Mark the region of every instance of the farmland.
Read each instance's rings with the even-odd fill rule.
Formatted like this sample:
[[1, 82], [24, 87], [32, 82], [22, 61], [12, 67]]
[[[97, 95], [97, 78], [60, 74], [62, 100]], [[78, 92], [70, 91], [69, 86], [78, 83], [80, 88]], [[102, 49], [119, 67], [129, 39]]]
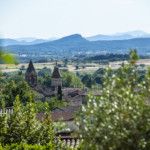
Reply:
[[[79, 72], [88, 73], [92, 73], [100, 68], [104, 68], [109, 66], [113, 68], [114, 69], [116, 69], [124, 62], [122, 61], [109, 62], [109, 64], [105, 64], [91, 63], [87, 63], [83, 64], [83, 63], [77, 65], [80, 67], [76, 68], [77, 64], [76, 64], [72, 62], [73, 63], [68, 63], [67, 67], [64, 67], [63, 63], [64, 62], [60, 61], [57, 63], [60, 65], [60, 69], [64, 70], [65, 69], [66, 69], [71, 72]], [[28, 65], [28, 63], [21, 63], [17, 65], [11, 64], [0, 64], [0, 69], [1, 67], [2, 72], [14, 72], [22, 70], [26, 70], [26, 69]], [[40, 70], [45, 67], [51, 69], [53, 69], [55, 65], [56, 62], [48, 62], [44, 63], [34, 63], [34, 65], [37, 71]], [[149, 67], [150, 65], [150, 59], [140, 59], [137, 63], [137, 65], [144, 65], [145, 67]]]

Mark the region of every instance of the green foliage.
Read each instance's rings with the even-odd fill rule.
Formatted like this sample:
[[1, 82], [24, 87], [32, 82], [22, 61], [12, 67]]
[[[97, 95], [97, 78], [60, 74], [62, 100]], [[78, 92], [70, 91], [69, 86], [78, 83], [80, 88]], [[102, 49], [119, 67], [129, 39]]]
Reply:
[[50, 76], [47, 76], [43, 77], [38, 77], [38, 83], [42, 85], [47, 87], [51, 87], [51, 77]]
[[33, 102], [28, 102], [25, 109], [26, 109], [25, 114], [24, 112], [25, 116], [24, 121], [25, 121], [24, 130], [25, 141], [30, 144], [33, 144], [40, 143], [39, 138], [40, 131], [43, 132], [40, 129], [40, 125], [41, 125], [37, 119], [36, 118], [36, 113], [35, 106]]
[[22, 107], [23, 107], [20, 101], [19, 96], [17, 96], [14, 103], [14, 108], [13, 113], [9, 119], [8, 120], [8, 130], [6, 136], [5, 142], [3, 143], [21, 143], [24, 139], [23, 135], [22, 135], [24, 132], [24, 127], [25, 123], [24, 118]]
[[88, 73], [79, 75], [83, 84], [87, 87], [90, 88], [95, 88], [96, 86], [100, 86], [98, 87], [102, 86], [103, 82], [103, 80], [105, 72], [106, 69], [103, 68], [99, 68], [98, 70], [91, 74], [92, 73]]
[[52, 110], [56, 108], [57, 108], [65, 107], [69, 104], [63, 100], [61, 101], [56, 98], [57, 97], [53, 97], [48, 101], [47, 101], [49, 106], [49, 110]]
[[7, 128], [8, 130], [7, 125], [7, 116], [4, 114], [0, 116], [0, 143], [4, 143], [6, 134], [7, 132]]
[[67, 58], [63, 60], [64, 66], [65, 67], [67, 67], [68, 63], [68, 59]]
[[47, 149], [46, 146], [44, 146], [36, 144], [32, 145], [24, 143], [20, 143], [22, 144], [15, 144], [7, 145], [1, 150], [46, 150]]
[[136, 49], [131, 49], [130, 52], [130, 56], [129, 54], [130, 58], [130, 62], [131, 64], [135, 64], [136, 62], [139, 58], [138, 54], [137, 53]]
[[51, 69], [49, 69], [45, 67], [38, 72], [38, 76], [45, 77], [52, 75], [51, 74]]
[[89, 74], [87, 74], [83, 76], [82, 81], [82, 82], [86, 87], [91, 88], [92, 88], [93, 82], [94, 82], [92, 76]]
[[[42, 125], [40, 130], [42, 130], [43, 131], [41, 135], [39, 136], [41, 137], [40, 140], [41, 144], [44, 145], [45, 145], [50, 142], [50, 143], [54, 149], [55, 145], [55, 137], [54, 126], [50, 117], [48, 113], [46, 113], [45, 116], [43, 123], [43, 125]], [[51, 127], [50, 125], [51, 123]], [[46, 136], [46, 140], [45, 138]]]
[[[63, 86], [64, 87], [82, 87], [83, 85], [79, 77], [75, 74], [68, 71], [62, 71], [61, 74], [62, 74]], [[47, 87], [51, 87], [51, 78], [50, 73], [48, 69], [41, 69], [43, 70], [39, 71], [38, 75], [39, 75], [38, 79], [38, 83]]]
[[20, 100], [18, 95], [14, 101], [14, 105], [13, 114], [5, 114], [1, 116], [0, 117], [0, 142], [2, 146], [1, 149], [8, 150], [13, 150], [19, 149], [17, 150], [24, 149], [42, 149], [44, 150], [49, 149], [53, 150], [58, 149], [67, 149], [66, 147], [62, 145], [61, 141], [58, 139], [56, 139], [55, 125], [53, 123], [51, 119], [50, 114], [46, 113], [41, 121], [37, 119], [37, 114], [35, 108], [35, 106], [31, 99], [29, 101], [26, 106], [23, 106]]
[[35, 103], [36, 111], [39, 112], [48, 112], [46, 111], [50, 110], [48, 102], [44, 102], [38, 101], [36, 102]]
[[[0, 150], [18, 150], [22, 149], [27, 150], [25, 149], [37, 150], [42, 149], [40, 150], [52, 149], [50, 150], [60, 149], [65, 150], [70, 149], [65, 146], [64, 146], [60, 140], [56, 138], [56, 134], [54, 128], [54, 126], [50, 117], [49, 114], [45, 114], [45, 117], [43, 121], [38, 120], [37, 118], [37, 114], [35, 104], [33, 101], [33, 95], [31, 90], [27, 83], [21, 78], [22, 72], [19, 77], [13, 77], [13, 79], [4, 79], [0, 78], [0, 92], [1, 104], [0, 108], [2, 108], [4, 114], [0, 114]], [[15, 62], [14, 58], [10, 55], [2, 52], [1, 50], [0, 53], [0, 62], [3, 63], [13, 63]], [[8, 114], [4, 113], [5, 110], [3, 100], [6, 102], [6, 106], [13, 106], [13, 114]], [[51, 107], [55, 107], [50, 104], [47, 106]]]
[[17, 62], [14, 57], [10, 54], [6, 53], [1, 50], [0, 51], [0, 63], [4, 63], [11, 64], [17, 63]]
[[38, 73], [38, 83], [47, 87], [50, 87], [51, 85], [51, 70], [45, 67], [46, 68], [41, 69]]
[[87, 62], [98, 62], [102, 64], [103, 63], [105, 65], [109, 63], [110, 62], [117, 61], [121, 61], [128, 60], [129, 56], [128, 54], [119, 54], [111, 53], [107, 53], [105, 54], [99, 54], [94, 56], [88, 57], [86, 57], [86, 55], [84, 60]]
[[5, 147], [0, 146], [0, 150], [58, 150], [56, 149], [61, 150], [73, 150], [73, 149], [66, 146], [63, 146], [60, 141], [59, 143], [58, 141], [57, 146], [53, 147], [54, 146], [50, 143], [49, 143], [45, 145], [34, 144], [34, 145], [24, 143], [18, 144], [14, 144], [3, 146]]
[[[79, 78], [80, 76], [82, 82], [85, 86], [89, 88], [94, 88], [94, 90], [96, 86], [100, 88], [102, 87], [104, 81], [104, 77], [106, 70], [106, 68], [100, 68], [92, 74], [90, 73], [89, 75], [88, 73], [79, 75]], [[137, 70], [137, 72], [139, 76], [138, 80], [139, 82], [143, 80], [146, 72], [144, 68], [142, 67], [144, 66], [139, 65], [141, 66], [135, 66]], [[134, 56], [132, 52], [132, 54], [134, 58], [133, 59], [131, 63], [135, 64], [135, 61], [138, 60], [138, 57], [136, 53], [136, 51], [134, 51]], [[112, 74], [115, 74], [121, 70], [119, 69], [113, 69], [109, 75], [108, 78], [112, 76]], [[122, 65], [124, 65], [123, 63]]]
[[55, 109], [55, 108], [59, 108], [66, 107], [67, 106], [67, 102], [66, 102], [63, 100], [61, 101], [56, 98], [57, 97], [52, 97], [52, 98], [47, 100], [44, 102], [39, 101], [35, 102], [35, 105], [37, 112], [45, 112], [49, 111], [49, 112]]
[[139, 150], [137, 149], [144, 150], [148, 150], [150, 146], [150, 107], [149, 102], [150, 80], [149, 71], [144, 80], [139, 82], [139, 76], [137, 68], [134, 64], [136, 63], [137, 57], [132, 57], [131, 55], [130, 63], [126, 65], [123, 64], [118, 70], [114, 72], [109, 68], [107, 69], [104, 82], [102, 91], [101, 92], [101, 96], [98, 97], [90, 96], [86, 106], [83, 106], [81, 116], [77, 119], [77, 123], [80, 128], [80, 135], [83, 139], [82, 148], [88, 150], [107, 150], [105, 149], [112, 150], [134, 150], [132, 149]]
[[16, 77], [12, 79], [12, 78], [7, 80], [3, 85], [1, 93], [1, 97], [3, 98], [5, 102], [7, 107], [13, 106], [13, 102], [14, 102], [16, 96], [19, 95], [21, 102], [25, 104], [32, 95], [32, 97], [34, 96], [31, 89], [27, 83], [22, 77], [18, 76], [19, 77]]
[[63, 81], [63, 86], [66, 87], [82, 87], [83, 85], [80, 79], [80, 78], [77, 77], [74, 73], [68, 72], [62, 72], [62, 81], [63, 79], [62, 83]]
[[99, 84], [103, 84], [103, 78], [105, 74], [106, 70], [107, 69], [101, 68], [99, 68], [95, 73], [94, 71], [93, 77], [96, 83]]

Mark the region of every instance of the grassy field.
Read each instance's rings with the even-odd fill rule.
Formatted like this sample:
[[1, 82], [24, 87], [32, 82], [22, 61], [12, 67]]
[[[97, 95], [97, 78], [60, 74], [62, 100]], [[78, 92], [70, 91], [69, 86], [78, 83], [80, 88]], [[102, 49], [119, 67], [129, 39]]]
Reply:
[[[103, 67], [104, 68], [108, 66], [108, 65], [105, 65], [93, 63], [80, 64], [79, 68], [77, 70], [76, 68], [76, 64], [70, 63], [69, 64], [67, 69], [72, 72], [87, 72], [91, 73], [97, 70], [98, 69]], [[10, 64], [0, 64], [0, 68], [2, 71], [3, 72], [13, 72], [18, 71], [22, 68], [27, 69], [28, 65], [28, 63], [26, 63], [22, 64], [24, 63], [16, 65]], [[47, 63], [34, 63], [34, 66], [36, 70], [40, 70], [45, 67], [52, 69], [54, 68], [55, 64], [55, 62], [51, 62]], [[142, 59], [137, 62], [138, 65], [142, 64], [146, 66], [147, 67], [149, 67], [150, 65], [150, 59], [143, 59], [142, 61]], [[118, 62], [111, 62], [110, 61], [109, 66], [113, 68], [114, 69], [118, 68], [123, 63], [120, 61], [116, 61]], [[62, 64], [63, 66], [63, 63], [62, 62], [58, 62], [58, 64]], [[65, 69], [62, 67], [60, 67], [60, 69]]]
[[[84, 69], [81, 65], [78, 70], [77, 68], [76, 70], [76, 68], [75, 64], [68, 64], [68, 65], [67, 69], [72, 72], [93, 72], [97, 70], [97, 69], [100, 68], [100, 65], [98, 64], [91, 63], [93, 64], [85, 64], [86, 67]], [[14, 65], [12, 64], [0, 64], [0, 69], [1, 67], [2, 72], [13, 72], [18, 71], [22, 68], [27, 69], [28, 65], [29, 64], [25, 63], [23, 64]], [[36, 70], [40, 70], [45, 67], [52, 69], [54, 68], [55, 64], [55, 62], [50, 62], [52, 63], [34, 63], [34, 66]], [[65, 69], [64, 67], [60, 67], [60, 69]], [[62, 64], [62, 62], [59, 62], [59, 64]]]

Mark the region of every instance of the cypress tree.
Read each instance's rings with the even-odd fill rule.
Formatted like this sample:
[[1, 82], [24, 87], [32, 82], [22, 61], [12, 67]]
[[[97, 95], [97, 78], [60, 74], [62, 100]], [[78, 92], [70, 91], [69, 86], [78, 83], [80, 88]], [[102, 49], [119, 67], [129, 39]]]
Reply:
[[19, 143], [23, 141], [24, 125], [25, 122], [24, 121], [23, 110], [22, 112], [23, 108], [22, 110], [23, 107], [20, 101], [19, 96], [17, 96], [14, 102], [14, 107], [13, 114], [10, 115], [8, 122], [8, 131], [6, 143]]
[[5, 104], [3, 100], [1, 102], [1, 106], [0, 110], [1, 108], [0, 121], [0, 143], [3, 144], [4, 144], [6, 133], [7, 135], [7, 115], [3, 112], [5, 112]]
[[62, 100], [62, 91], [61, 86], [58, 86], [58, 100]]
[[39, 142], [39, 137], [40, 127], [41, 125], [39, 121], [37, 120], [36, 115], [35, 104], [33, 103], [31, 98], [30, 97], [30, 102], [27, 103], [25, 112], [24, 116], [25, 114], [25, 130], [24, 128], [25, 139], [28, 144], [34, 144]]
[[54, 141], [55, 137], [54, 126], [52, 122], [50, 114], [46, 113], [45, 112], [45, 116], [44, 119], [42, 123], [41, 130], [40, 129], [41, 133], [41, 139], [40, 140], [41, 144], [46, 145], [48, 143], [53, 144], [51, 145], [56, 145], [54, 143], [55, 139]]

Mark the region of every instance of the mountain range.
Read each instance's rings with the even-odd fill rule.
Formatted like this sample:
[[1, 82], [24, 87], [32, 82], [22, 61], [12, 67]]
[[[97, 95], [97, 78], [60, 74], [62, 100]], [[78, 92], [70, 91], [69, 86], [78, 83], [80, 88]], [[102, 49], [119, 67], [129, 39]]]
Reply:
[[92, 41], [107, 40], [124, 40], [136, 38], [148, 38], [150, 37], [150, 33], [145, 33], [147, 32], [137, 30], [137, 31], [126, 32], [122, 33], [118, 33], [110, 35], [104, 35], [102, 34], [96, 35], [89, 37], [86, 38], [87, 40]]
[[[129, 34], [130, 33], [122, 34], [115, 34], [115, 36], [110, 36], [104, 39], [104, 36], [95, 36], [95, 41], [93, 37], [87, 38], [82, 37], [80, 34], [76, 34], [68, 36], [55, 40], [50, 40], [36, 39], [32, 41], [23, 43], [21, 43], [23, 40], [18, 44], [17, 44], [16, 40], [11, 39], [7, 39], [7, 43], [6, 40], [4, 45], [2, 45], [4, 50], [8, 50], [15, 53], [32, 53], [30, 52], [42, 53], [46, 54], [46, 52], [51, 52], [56, 53], [60, 55], [64, 55], [66, 51], [67, 55], [71, 53], [87, 52], [91, 52], [91, 53], [104, 51], [114, 53], [126, 53], [131, 48], [135, 48], [138, 50], [139, 54], [145, 55], [150, 54], [150, 37], [148, 33], [136, 31]], [[11, 45], [7, 45], [10, 41]], [[5, 41], [1, 41], [2, 44]], [[129, 36], [126, 35], [131, 35]]]
[[[89, 41], [102, 41], [119, 40], [124, 40], [138, 38], [150, 38], [150, 33], [147, 33], [143, 31], [138, 30], [136, 31], [126, 32], [122, 33], [118, 33], [110, 35], [106, 35], [100, 34], [88, 37], [83, 37]], [[55, 37], [47, 39], [42, 39], [30, 37], [25, 37], [27, 38], [17, 38], [13, 39], [9, 38], [0, 38], [0, 46], [18, 45], [30, 45], [39, 44], [41, 43], [53, 41], [58, 39], [60, 39]]]
[[6, 38], [1, 38], [0, 41], [0, 46], [4, 46], [15, 45], [32, 45], [46, 42], [56, 40], [57, 38], [42, 39], [34, 38], [32, 38], [28, 37], [30, 38], [18, 38], [14, 39]]

